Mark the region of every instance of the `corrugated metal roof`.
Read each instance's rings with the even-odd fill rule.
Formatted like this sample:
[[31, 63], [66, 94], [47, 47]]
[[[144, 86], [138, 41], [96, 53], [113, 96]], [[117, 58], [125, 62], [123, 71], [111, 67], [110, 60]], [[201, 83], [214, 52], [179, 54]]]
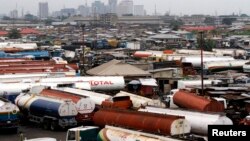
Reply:
[[150, 73], [133, 66], [129, 64], [127, 64], [117, 60], [113, 60], [94, 68], [87, 71], [87, 73], [91, 75], [104, 76], [148, 76], [152, 75]]
[[155, 39], [180, 39], [181, 37], [171, 34], [156, 34], [158, 35], [151, 36], [148, 38]]
[[0, 36], [5, 36], [9, 33], [5, 31], [0, 31]]

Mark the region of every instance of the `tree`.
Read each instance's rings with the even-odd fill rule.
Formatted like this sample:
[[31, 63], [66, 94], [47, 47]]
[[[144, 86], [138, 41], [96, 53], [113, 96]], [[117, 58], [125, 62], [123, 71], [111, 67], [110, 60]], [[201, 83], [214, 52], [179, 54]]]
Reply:
[[171, 21], [169, 26], [171, 26], [169, 27], [173, 29], [171, 30], [177, 31], [180, 27], [180, 26], [184, 25], [183, 24], [182, 20], [173, 20]]
[[208, 40], [205, 40], [204, 46], [204, 50], [207, 51], [212, 51], [212, 49], [216, 47], [216, 41], [210, 39], [206, 39]]
[[241, 14], [240, 17], [248, 17], [248, 15], [246, 14]]
[[3, 18], [1, 19], [6, 20], [10, 20], [11, 18], [7, 16], [3, 16]]
[[214, 25], [215, 23], [215, 18], [211, 17], [206, 17], [204, 21], [204, 23], [206, 23], [208, 25]]
[[16, 29], [13, 29], [8, 32], [8, 37], [11, 39], [16, 39], [21, 38], [21, 36], [20, 32]]
[[197, 48], [200, 48], [202, 45], [203, 50], [206, 51], [212, 51], [212, 49], [216, 47], [216, 41], [209, 39], [204, 39], [204, 36], [202, 40], [200, 36], [198, 36], [197, 41], [198, 45], [197, 43]]
[[236, 18], [225, 18], [222, 20], [222, 24], [231, 25], [232, 25], [233, 22], [236, 21]]
[[24, 17], [25, 20], [30, 20], [30, 21], [38, 19], [37, 18], [37, 17], [31, 14], [26, 14]]
[[44, 21], [45, 25], [51, 25], [53, 21], [52, 19], [47, 19]]

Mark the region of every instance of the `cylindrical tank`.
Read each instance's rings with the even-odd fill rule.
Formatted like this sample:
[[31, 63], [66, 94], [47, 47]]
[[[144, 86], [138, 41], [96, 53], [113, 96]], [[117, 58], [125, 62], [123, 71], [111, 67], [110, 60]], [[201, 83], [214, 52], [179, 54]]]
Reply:
[[173, 109], [167, 109], [152, 107], [147, 107], [139, 109], [139, 111], [146, 112], [154, 113], [171, 115], [180, 116], [184, 116], [186, 120], [190, 123], [191, 127], [191, 132], [199, 134], [207, 134], [208, 129], [208, 125], [231, 125], [233, 124], [232, 120], [225, 116], [226, 115], [220, 114], [211, 113], [192, 111], [183, 110]]
[[62, 100], [54, 99], [46, 97], [39, 96], [28, 94], [21, 94], [15, 99], [15, 103], [20, 109], [28, 111], [29, 113], [33, 115], [42, 117], [46, 115], [46, 116], [57, 117], [76, 116], [78, 112], [77, 113], [76, 105], [71, 101], [73, 100]]
[[132, 101], [131, 101], [129, 96], [123, 96], [119, 97], [113, 97], [112, 99], [108, 99], [102, 102], [101, 106], [107, 108], [117, 108], [124, 109], [128, 109], [133, 107]]
[[18, 112], [19, 114], [19, 108], [15, 105], [3, 98], [0, 98], [0, 123], [1, 127], [0, 127], [1, 129], [8, 128], [16, 128], [18, 127], [19, 119]]
[[248, 62], [250, 61], [248, 60], [234, 60], [232, 61], [221, 61], [205, 62], [204, 65], [204, 69], [207, 70], [222, 70], [223, 68], [226, 69], [230, 69], [228, 68], [233, 69], [231, 68], [238, 69], [243, 69], [243, 65]]
[[97, 141], [181, 141], [177, 139], [173, 139], [168, 137], [160, 136], [152, 134], [131, 130], [115, 127], [110, 126], [106, 126], [105, 128], [100, 131], [97, 137]]
[[[176, 53], [181, 54], [185, 54], [196, 55], [200, 55], [200, 50], [194, 50], [184, 49], [183, 49], [176, 50]], [[203, 54], [206, 55], [215, 55], [215, 52], [204, 51]]]
[[208, 99], [204, 97], [196, 95], [196, 94], [191, 93], [183, 91], [179, 91], [174, 94], [173, 99], [174, 103], [180, 107], [185, 108], [192, 110], [195, 110], [205, 112], [209, 112], [207, 111], [214, 112], [223, 112], [224, 110], [224, 105], [217, 101], [212, 99]]
[[124, 88], [125, 86], [125, 84], [124, 77], [116, 76], [104, 77], [106, 76], [97, 76], [99, 77], [94, 76], [92, 77], [70, 77], [52, 78], [45, 78], [40, 80], [40, 82], [50, 83], [67, 82], [89, 82], [90, 86], [91, 86], [91, 90], [120, 90]]
[[132, 55], [135, 57], [141, 58], [144, 57], [148, 57], [152, 55], [154, 53], [147, 51], [137, 51]]
[[44, 138], [40, 138], [28, 139], [23, 140], [25, 141], [58, 141], [54, 138], [45, 137]]
[[107, 99], [111, 99], [112, 97], [108, 95], [100, 93], [98, 93], [90, 91], [83, 90], [72, 88], [59, 88], [58, 90], [72, 93], [73, 94], [81, 96], [88, 97], [97, 105], [101, 105], [103, 101], [105, 101]]
[[124, 127], [136, 130], [141, 130], [146, 132], [162, 134], [163, 135], [176, 135], [180, 134], [189, 133], [191, 128], [189, 124], [183, 117], [175, 116], [164, 115], [148, 113], [134, 111], [109, 109], [101, 109], [95, 113], [93, 120], [95, 124], [96, 125], [104, 127], [106, 125], [114, 125], [122, 127]]
[[148, 105], [162, 107], [166, 107], [164, 103], [163, 103], [158, 99], [154, 100], [144, 97], [129, 93], [124, 91], [119, 91], [121, 92], [115, 95], [116, 97], [125, 96], [129, 96], [132, 101], [133, 105], [133, 107], [138, 108], [142, 106], [146, 106]]
[[84, 98], [70, 93], [57, 90], [47, 89], [43, 89], [40, 93], [39, 95], [47, 97], [52, 97], [50, 98], [65, 100], [69, 99], [73, 101], [76, 105], [77, 111], [81, 114], [88, 114], [93, 112], [95, 108], [95, 103], [93, 101], [86, 97]]
[[[193, 67], [201, 67], [201, 57], [199, 56], [186, 56], [188, 57], [183, 57], [181, 60], [181, 62], [190, 63], [192, 63]], [[203, 57], [203, 62], [207, 62], [218, 61], [231, 61], [235, 59], [232, 57], [223, 56], [221, 57], [205, 57], [207, 56]]]

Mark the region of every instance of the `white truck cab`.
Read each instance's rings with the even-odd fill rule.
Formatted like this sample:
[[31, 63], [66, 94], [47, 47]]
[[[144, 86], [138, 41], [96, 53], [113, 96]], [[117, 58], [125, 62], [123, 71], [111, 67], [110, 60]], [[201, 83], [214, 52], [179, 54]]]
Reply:
[[77, 127], [68, 129], [66, 137], [66, 141], [85, 141], [90, 140], [88, 141], [93, 141], [97, 139], [97, 136], [100, 130], [100, 128], [96, 126], [79, 126], [81, 127]]

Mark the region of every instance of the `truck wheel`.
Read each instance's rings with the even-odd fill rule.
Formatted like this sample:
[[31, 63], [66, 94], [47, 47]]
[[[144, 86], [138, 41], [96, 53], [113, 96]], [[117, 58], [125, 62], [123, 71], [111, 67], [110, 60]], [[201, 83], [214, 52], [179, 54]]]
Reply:
[[52, 121], [51, 126], [50, 124], [50, 129], [53, 131], [57, 130], [58, 128], [57, 122], [56, 121]]
[[18, 127], [11, 129], [11, 133], [16, 134], [18, 133]]
[[43, 124], [43, 129], [48, 130], [50, 126], [50, 125], [49, 121], [44, 121]]

